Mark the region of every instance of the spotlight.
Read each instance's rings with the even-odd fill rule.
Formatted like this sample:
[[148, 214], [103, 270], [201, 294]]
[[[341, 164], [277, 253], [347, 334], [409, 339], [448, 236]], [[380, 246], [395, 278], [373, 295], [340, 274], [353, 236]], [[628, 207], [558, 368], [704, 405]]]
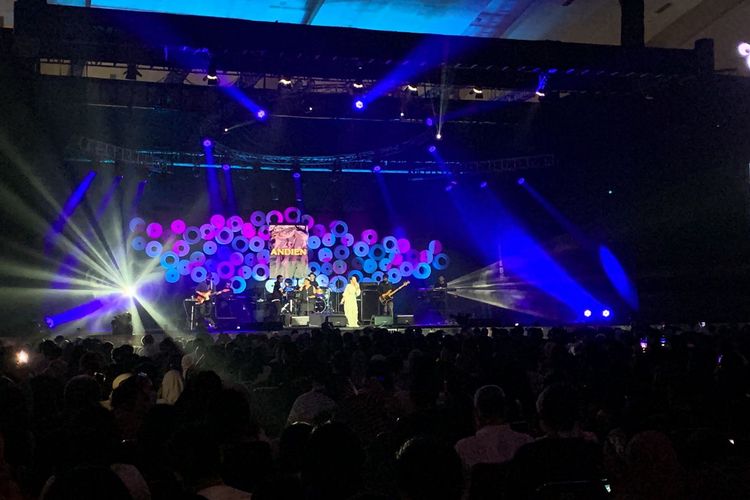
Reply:
[[435, 153], [437, 148], [436, 147], [435, 145], [430, 145], [428, 148], [428, 152], [431, 153]]
[[583, 313], [584, 317], [588, 318], [592, 316], [592, 311], [588, 309], [585, 309]]
[[539, 74], [538, 83], [535, 93], [537, 97], [542, 97], [546, 96], [545, 91], [547, 84], [548, 77], [546, 73]]
[[602, 317], [607, 318], [609, 318], [611, 315], [611, 311], [608, 309], [604, 309], [601, 314], [602, 314]]
[[519, 185], [523, 185], [525, 183], [525, 179], [524, 177], [520, 177], [519, 179], [518, 177], [517, 184]]
[[382, 168], [379, 164], [377, 164], [373, 166], [372, 171], [373, 173], [377, 173], [381, 172]]
[[292, 168], [292, 177], [296, 180], [301, 178], [301, 171], [300, 167], [296, 166]]
[[402, 119], [405, 115], [406, 114], [402, 111], [401, 113], [400, 111], [400, 117], [402, 117]]
[[487, 187], [488, 183], [487, 181], [482, 181], [479, 186], [479, 187], [483, 189]]
[[365, 106], [364, 101], [360, 99], [356, 99], [354, 103], [354, 108], [357, 110], [363, 110]]
[[20, 365], [27, 364], [29, 360], [29, 354], [25, 350], [21, 350], [17, 352], [16, 357], [17, 363]]
[[47, 326], [47, 327], [51, 329], [55, 327], [56, 326], [55, 323], [54, 319], [51, 317], [48, 316], [44, 318], [45, 323]]
[[405, 90], [412, 92], [416, 92], [418, 91], [417, 87], [407, 83], [405, 87]]
[[229, 128], [225, 127], [224, 129], [224, 133], [228, 133], [229, 132]]
[[426, 126], [431, 127], [433, 126], [434, 122], [433, 118], [429, 117], [425, 120], [425, 122]]
[[280, 86], [287, 87], [291, 87], [293, 82], [292, 81], [292, 80], [284, 76], [282, 76], [279, 80], [278, 82]]
[[222, 168], [225, 171], [229, 171], [230, 169], [231, 168], [229, 164], [224, 164], [223, 163]]
[[121, 291], [123, 296], [127, 297], [128, 298], [136, 298], [137, 294], [137, 292], [135, 288], [131, 286], [127, 285], [129, 286], [124, 286]]
[[437, 140], [441, 140], [442, 139], [442, 135], [439, 131], [435, 136]]
[[209, 63], [207, 70], [205, 79], [208, 85], [218, 85], [218, 76], [216, 68], [216, 62], [212, 59]]
[[750, 56], [750, 44], [745, 42], [738, 44], [738, 52], [742, 57], [746, 57]]
[[137, 77], [141, 77], [142, 75], [138, 70], [136, 64], [131, 63], [127, 65], [127, 68], [125, 72], [125, 79], [134, 81], [137, 80]]
[[261, 109], [256, 112], [256, 118], [260, 120], [263, 120], [266, 116], [266, 111], [262, 109]]
[[357, 80], [353, 82], [352, 87], [356, 89], [360, 89], [364, 88], [364, 85], [362, 81], [361, 80]]
[[477, 95], [482, 95], [483, 93], [483, 89], [480, 87], [474, 86], [472, 89], [472, 93], [476, 94]]
[[212, 147], [213, 143], [211, 139], [207, 138], [205, 138], [202, 143], [205, 148], [208, 148]]

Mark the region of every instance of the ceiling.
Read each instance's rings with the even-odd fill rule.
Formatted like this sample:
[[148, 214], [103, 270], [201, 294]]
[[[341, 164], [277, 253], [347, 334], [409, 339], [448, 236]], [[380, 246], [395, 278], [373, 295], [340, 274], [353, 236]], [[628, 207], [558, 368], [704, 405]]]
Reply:
[[[97, 7], [244, 19], [261, 21], [349, 27], [377, 30], [476, 36], [618, 45], [620, 32], [619, 24], [620, 14], [619, 0], [228, 0], [213, 2], [201, 0], [48, 0], [53, 4]], [[696, 39], [712, 37], [715, 41], [716, 70], [736, 70], [738, 74], [750, 76], [750, 70], [737, 52], [737, 45], [744, 40], [750, 42], [750, 30], [746, 21], [750, 19], [750, 0], [645, 0], [645, 32], [647, 45], [668, 48], [692, 48]], [[12, 25], [12, 0], [0, 0], [0, 16], [4, 17], [6, 26]]]

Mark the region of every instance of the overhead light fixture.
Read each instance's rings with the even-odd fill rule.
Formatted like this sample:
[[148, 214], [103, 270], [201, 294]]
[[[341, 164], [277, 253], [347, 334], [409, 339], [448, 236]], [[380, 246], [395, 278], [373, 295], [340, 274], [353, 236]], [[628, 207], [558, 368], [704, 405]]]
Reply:
[[475, 86], [472, 89], [472, 93], [479, 95], [481, 95], [483, 94], [483, 90], [481, 87]]
[[218, 85], [218, 76], [214, 59], [211, 59], [208, 66], [205, 79], [208, 85]]
[[364, 84], [361, 80], [357, 80], [352, 83], [352, 87], [356, 89], [360, 89], [364, 88]]
[[137, 78], [143, 75], [137, 70], [137, 64], [131, 63], [127, 65], [127, 68], [124, 74], [126, 80], [134, 81], [138, 79]]
[[283, 76], [279, 79], [279, 81], [278, 82], [280, 86], [289, 87], [291, 87], [293, 82], [290, 78]]
[[418, 91], [417, 87], [408, 83], [407, 83], [405, 87], [405, 90], [412, 92], [416, 92]]
[[361, 99], [356, 99], [354, 102], [354, 106], [355, 110], [361, 111], [362, 110], [365, 108], [365, 104], [363, 100]]

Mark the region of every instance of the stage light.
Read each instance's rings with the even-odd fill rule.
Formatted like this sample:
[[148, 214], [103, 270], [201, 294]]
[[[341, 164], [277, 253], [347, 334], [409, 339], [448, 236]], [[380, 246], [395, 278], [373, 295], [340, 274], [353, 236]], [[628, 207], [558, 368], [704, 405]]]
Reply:
[[477, 95], [482, 95], [483, 93], [483, 89], [480, 87], [475, 86], [475, 87], [472, 88], [472, 93], [473, 93]]
[[202, 143], [205, 148], [208, 148], [212, 147], [213, 143], [211, 139], [207, 138], [205, 138]]
[[279, 82], [278, 82], [280, 86], [289, 87], [291, 87], [293, 82], [292, 81], [292, 80], [286, 77], [282, 76], [279, 80]]
[[546, 74], [542, 73], [541, 75], [540, 73], [538, 80], [538, 84], [535, 93], [538, 97], [543, 97], [547, 94], [545, 94], [545, 90], [547, 85], [548, 77]]
[[365, 106], [364, 101], [360, 99], [356, 99], [354, 102], [354, 108], [357, 110], [363, 110]]
[[602, 314], [602, 317], [607, 318], [609, 318], [611, 315], [611, 311], [608, 309], [604, 309], [601, 314]]
[[137, 294], [137, 289], [136, 291], [135, 287], [129, 286], [124, 286], [121, 290], [122, 295], [128, 298], [136, 298]]
[[379, 165], [378, 164], [374, 165], [372, 169], [373, 173], [379, 173], [382, 169], [383, 168]]
[[412, 92], [416, 92], [418, 91], [417, 87], [407, 83], [405, 87], [405, 90]]
[[406, 114], [402, 111], [401, 113], [400, 111], [400, 117], [402, 117], [402, 119], [405, 115]]
[[433, 126], [434, 122], [433, 118], [428, 117], [425, 121], [426, 126], [431, 127]]
[[442, 135], [439, 131], [435, 136], [437, 140], [441, 140], [442, 139]]
[[266, 116], [266, 111], [262, 109], [261, 109], [256, 112], [256, 118], [260, 120], [263, 120]]
[[428, 148], [428, 152], [431, 153], [435, 153], [437, 149], [435, 145], [430, 145]]
[[205, 79], [208, 85], [218, 85], [218, 76], [215, 61], [212, 59], [209, 63], [207, 70]]
[[362, 81], [361, 80], [357, 80], [353, 82], [352, 87], [356, 89], [360, 89], [364, 88], [364, 85]]
[[611, 195], [613, 194], [613, 190], [609, 189], [611, 190], [608, 190], [608, 194]]
[[592, 311], [588, 309], [585, 309], [583, 313], [584, 317], [589, 318], [592, 316]]
[[127, 68], [125, 72], [125, 79], [133, 81], [137, 80], [137, 77], [139, 77], [143, 75], [138, 71], [137, 66], [136, 64], [131, 63], [127, 65]]
[[25, 350], [21, 350], [17, 352], [16, 357], [17, 363], [20, 365], [27, 364], [29, 360], [29, 354]]
[[750, 55], [750, 44], [745, 42], [738, 44], [738, 50], [739, 54], [743, 57], [749, 57]]
[[301, 177], [301, 171], [300, 167], [296, 166], [292, 168], [292, 177], [296, 180], [300, 179]]
[[224, 133], [228, 133], [229, 132], [229, 128], [224, 127], [226, 128], [224, 128]]
[[224, 164], [223, 163], [222, 168], [225, 171], [229, 171], [230, 169], [231, 168], [229, 164]]
[[487, 187], [488, 183], [487, 181], [481, 181], [479, 187], [483, 189]]
[[56, 326], [55, 323], [54, 319], [51, 317], [48, 316], [44, 318], [45, 323], [47, 326], [47, 327], [51, 329], [55, 327]]
[[520, 177], [519, 179], [518, 177], [517, 184], [519, 185], [523, 185], [525, 183], [525, 179], [524, 177]]

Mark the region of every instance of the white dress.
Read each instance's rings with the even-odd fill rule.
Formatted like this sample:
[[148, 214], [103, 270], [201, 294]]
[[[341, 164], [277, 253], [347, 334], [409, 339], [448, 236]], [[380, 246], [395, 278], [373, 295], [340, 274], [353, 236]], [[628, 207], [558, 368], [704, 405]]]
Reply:
[[347, 320], [347, 327], [359, 327], [358, 318], [358, 308], [357, 299], [360, 295], [360, 288], [348, 282], [343, 293], [344, 310]]

